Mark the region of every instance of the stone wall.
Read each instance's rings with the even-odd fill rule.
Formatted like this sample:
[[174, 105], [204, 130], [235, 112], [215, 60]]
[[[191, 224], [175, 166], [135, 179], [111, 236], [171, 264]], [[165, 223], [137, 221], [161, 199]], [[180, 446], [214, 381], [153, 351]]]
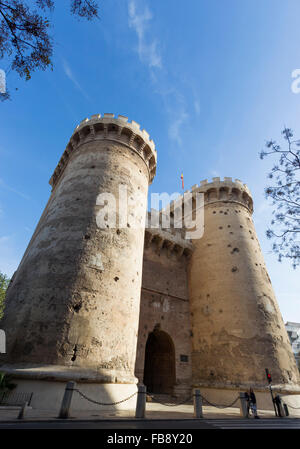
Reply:
[[[135, 373], [140, 381], [144, 381], [145, 350], [148, 337], [155, 329], [167, 333], [173, 343], [175, 351], [175, 372], [176, 382], [173, 389], [174, 394], [186, 394], [191, 389], [191, 340], [190, 317], [187, 280], [187, 256], [183, 251], [177, 251], [174, 244], [172, 251], [169, 244], [162, 244], [160, 239], [153, 238], [151, 242], [146, 235], [146, 246], [144, 252], [142, 285], [138, 339]], [[180, 239], [176, 241], [179, 248]], [[162, 371], [160, 376], [164, 377]]]
[[194, 250], [189, 264], [189, 285], [192, 321], [193, 341], [193, 378], [195, 384], [220, 387], [235, 385], [250, 385], [262, 387], [266, 384], [265, 367], [271, 371], [274, 383], [289, 388], [299, 384], [299, 375], [288, 338], [256, 234], [252, 217], [252, 200], [248, 188], [240, 182], [232, 182], [230, 178], [225, 178], [225, 182], [216, 179], [211, 183], [205, 183], [198, 189], [205, 194], [205, 228], [203, 238], [193, 241]]
[[53, 189], [48, 203], [8, 291], [5, 312], [2, 326], [7, 336], [7, 354], [0, 357], [8, 370], [23, 376], [55, 379], [62, 378], [69, 372], [70, 379], [104, 383], [135, 383], [134, 370], [138, 325], [144, 239], [144, 227], [134, 228], [127, 221], [123, 227], [106, 225], [100, 228], [97, 224], [97, 216], [103, 206], [96, 201], [100, 193], [114, 194], [118, 211], [119, 202], [119, 186], [125, 186], [130, 197], [138, 193], [140, 199], [129, 212], [143, 221], [145, 216], [148, 185], [155, 173], [156, 155], [153, 142], [149, 140], [149, 135], [134, 122], [130, 123], [123, 117], [117, 119], [109, 114], [102, 118], [96, 115], [76, 128], [51, 179]]

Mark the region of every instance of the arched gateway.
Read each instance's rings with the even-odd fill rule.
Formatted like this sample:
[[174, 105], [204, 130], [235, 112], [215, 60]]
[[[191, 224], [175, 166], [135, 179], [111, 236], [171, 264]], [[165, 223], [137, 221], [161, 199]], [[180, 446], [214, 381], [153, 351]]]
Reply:
[[172, 339], [166, 332], [159, 330], [155, 330], [149, 334], [146, 345], [145, 352], [144, 381], [143, 381], [147, 388], [147, 391], [153, 393], [163, 393], [172, 394], [176, 379], [175, 364], [175, 348]]

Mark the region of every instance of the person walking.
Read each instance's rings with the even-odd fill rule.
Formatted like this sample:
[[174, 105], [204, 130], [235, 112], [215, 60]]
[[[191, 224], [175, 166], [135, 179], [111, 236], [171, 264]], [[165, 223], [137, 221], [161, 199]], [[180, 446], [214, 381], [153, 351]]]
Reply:
[[245, 396], [247, 407], [247, 418], [249, 417], [250, 403], [250, 401], [249, 390], [245, 392]]
[[248, 398], [249, 396], [249, 404], [252, 414], [253, 412], [254, 418], [258, 419], [259, 417], [257, 413], [257, 408], [256, 397], [252, 388], [250, 388]]

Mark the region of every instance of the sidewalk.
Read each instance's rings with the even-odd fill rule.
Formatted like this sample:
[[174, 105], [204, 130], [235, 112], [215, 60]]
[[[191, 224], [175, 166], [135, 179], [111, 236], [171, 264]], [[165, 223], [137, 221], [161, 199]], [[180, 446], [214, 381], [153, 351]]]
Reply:
[[[146, 408], [146, 415], [145, 419], [170, 419], [175, 420], [190, 419], [194, 419], [193, 411], [194, 413], [193, 405], [181, 405], [174, 407], [169, 407], [161, 405], [157, 403], [147, 403]], [[123, 420], [135, 418], [135, 411], [116, 411], [114, 410], [102, 411], [99, 406], [99, 411], [88, 411], [72, 413], [70, 419], [83, 421], [108, 420]], [[233, 408], [219, 409], [209, 406], [203, 406], [203, 415], [204, 419], [234, 419], [242, 419], [239, 408]], [[57, 417], [53, 411], [38, 410], [27, 407], [23, 421], [57, 421]], [[19, 413], [20, 407], [7, 407], [5, 408], [0, 408], [0, 422], [9, 422], [16, 421]], [[258, 413], [261, 418], [275, 418], [275, 411], [267, 410], [263, 411], [259, 410]]]

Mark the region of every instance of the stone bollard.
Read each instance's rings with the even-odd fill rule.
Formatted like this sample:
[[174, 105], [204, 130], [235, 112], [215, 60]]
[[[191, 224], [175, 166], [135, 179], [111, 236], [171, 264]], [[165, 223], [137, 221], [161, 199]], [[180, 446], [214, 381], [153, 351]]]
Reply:
[[137, 399], [136, 408], [135, 418], [145, 418], [146, 402], [146, 386], [142, 384], [141, 383], [138, 387]]
[[69, 414], [71, 403], [73, 393], [74, 389], [76, 386], [76, 382], [72, 381], [69, 381], [66, 386], [66, 387], [63, 398], [59, 415], [60, 420], [61, 419], [65, 419], [69, 418]]
[[202, 399], [201, 394], [199, 389], [195, 389], [194, 392], [194, 417], [198, 419], [203, 418], [202, 401]]
[[286, 417], [290, 416], [289, 415], [288, 405], [285, 403], [283, 403], [283, 407], [284, 411]]
[[286, 414], [283, 404], [282, 399], [280, 395], [276, 395], [274, 400], [277, 408], [278, 416], [283, 418], [284, 416], [285, 418]]
[[246, 395], [244, 392], [240, 392], [239, 396], [240, 398], [240, 415], [245, 418], [249, 418], [249, 411], [247, 402]]
[[28, 404], [28, 402], [25, 402], [22, 406], [19, 412], [17, 419], [24, 419], [25, 412]]

